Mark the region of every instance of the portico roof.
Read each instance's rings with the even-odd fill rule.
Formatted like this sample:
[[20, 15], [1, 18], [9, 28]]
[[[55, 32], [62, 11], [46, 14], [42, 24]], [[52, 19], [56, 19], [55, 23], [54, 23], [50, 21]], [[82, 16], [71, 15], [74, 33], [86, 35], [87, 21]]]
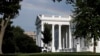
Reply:
[[37, 24], [42, 21], [49, 21], [62, 22], [70, 22], [71, 21], [71, 17], [69, 16], [70, 17], [66, 16], [61, 16], [49, 15], [45, 15], [41, 14], [43, 15], [38, 15], [36, 20], [35, 24]]

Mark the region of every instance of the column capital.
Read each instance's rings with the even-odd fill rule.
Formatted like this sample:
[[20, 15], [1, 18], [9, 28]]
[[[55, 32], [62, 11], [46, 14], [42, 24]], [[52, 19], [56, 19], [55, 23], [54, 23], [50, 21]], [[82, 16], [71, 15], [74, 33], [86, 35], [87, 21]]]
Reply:
[[60, 26], [62, 26], [62, 24], [57, 24]]
[[55, 26], [57, 24], [52, 24], [50, 25]]

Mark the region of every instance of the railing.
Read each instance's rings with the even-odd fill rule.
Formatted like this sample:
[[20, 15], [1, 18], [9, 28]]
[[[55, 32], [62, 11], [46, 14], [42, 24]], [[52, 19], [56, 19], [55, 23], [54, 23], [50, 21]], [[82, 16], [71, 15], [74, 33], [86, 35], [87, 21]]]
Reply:
[[73, 52], [75, 50], [72, 48], [67, 48], [63, 49], [60, 49], [60, 52]]
[[85, 47], [80, 50], [82, 51], [87, 51], [88, 49], [88, 47]]
[[38, 16], [43, 17], [52, 18], [50, 17], [55, 18], [69, 18], [71, 16], [63, 16], [51, 15], [40, 15]]

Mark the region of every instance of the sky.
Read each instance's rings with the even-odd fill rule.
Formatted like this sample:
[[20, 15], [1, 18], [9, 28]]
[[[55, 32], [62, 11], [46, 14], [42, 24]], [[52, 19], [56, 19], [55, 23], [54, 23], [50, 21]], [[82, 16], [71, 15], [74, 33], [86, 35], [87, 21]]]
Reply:
[[28, 32], [29, 31], [36, 31], [36, 27], [35, 23], [37, 15], [41, 14], [48, 15], [56, 15], [60, 16], [58, 15], [64, 16], [68, 16], [72, 14], [72, 8], [74, 7], [70, 6], [72, 5], [66, 4], [65, 0], [63, 0], [63, 1], [59, 3], [60, 2], [54, 2], [51, 0], [24, 0], [20, 3], [21, 5], [21, 10], [19, 12], [19, 16], [14, 19], [13, 20], [13, 25], [15, 26], [19, 26], [23, 29], [25, 29], [23, 30]]

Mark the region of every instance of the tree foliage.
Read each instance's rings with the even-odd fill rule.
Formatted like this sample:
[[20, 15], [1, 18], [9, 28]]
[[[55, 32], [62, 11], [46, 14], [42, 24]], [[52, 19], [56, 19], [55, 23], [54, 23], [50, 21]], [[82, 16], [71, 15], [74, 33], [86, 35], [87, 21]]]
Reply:
[[2, 49], [3, 53], [30, 53], [41, 52], [40, 48], [37, 46], [36, 45], [34, 40], [30, 37], [24, 34], [24, 30], [17, 26], [18, 27], [16, 27], [9, 25], [8, 27], [7, 25], [6, 31], [4, 36], [3, 41]]
[[98, 39], [99, 41], [100, 35], [100, 24], [99, 26], [100, 20], [100, 10], [99, 12], [100, 6], [100, 0], [94, 0], [96, 1], [92, 0], [91, 1], [89, 0], [76, 0], [75, 6], [76, 6], [74, 13], [74, 18], [73, 22], [76, 23], [76, 27], [75, 28], [76, 30], [74, 34], [75, 35], [79, 37], [83, 37], [92, 39], [93, 37], [94, 41], [94, 45], [93, 43], [94, 47], [94, 52], [96, 52], [96, 43]]
[[19, 2], [23, 0], [0, 0], [0, 6], [1, 4], [0, 9], [0, 14], [3, 15], [3, 19], [9, 18], [8, 17], [9, 15], [12, 19], [14, 16], [17, 16], [15, 15], [19, 13], [20, 5], [19, 3], [21, 3]]
[[50, 43], [52, 41], [50, 28], [48, 25], [49, 24], [44, 24], [44, 31], [40, 32], [43, 34], [44, 38], [42, 38], [43, 42], [46, 44]]
[[[75, 30], [74, 35], [78, 37], [82, 37], [92, 39], [93, 37], [94, 41], [94, 52], [96, 52], [96, 43], [98, 39], [99, 41], [100, 35], [100, 24], [99, 26], [100, 20], [100, 0], [66, 0], [66, 1], [71, 3], [71, 5], [72, 3], [74, 7], [73, 16], [74, 20], [73, 18], [73, 23], [75, 23]], [[53, 0], [56, 1], [62, 1], [60, 0]]]
[[5, 31], [6, 31], [3, 39], [2, 50], [3, 53], [15, 53], [15, 48], [16, 50], [15, 46], [16, 48], [15, 44], [16, 46], [13, 36], [14, 36], [12, 32], [12, 29], [10, 25], [12, 22], [9, 22], [9, 23]]
[[0, 0], [0, 20], [1, 18], [0, 25], [0, 54], [2, 54], [1, 47], [2, 49], [1, 45], [2, 47], [2, 40], [4, 36], [5, 30], [7, 26], [11, 19], [12, 19], [18, 15], [19, 14], [20, 4], [20, 2], [23, 0]]
[[36, 45], [35, 41], [30, 37], [24, 34], [23, 32], [24, 32], [21, 28], [17, 27], [16, 27], [13, 32], [14, 32], [16, 44], [18, 46], [19, 50], [17, 51], [24, 53], [29, 53], [40, 52], [40, 48], [37, 46]]

